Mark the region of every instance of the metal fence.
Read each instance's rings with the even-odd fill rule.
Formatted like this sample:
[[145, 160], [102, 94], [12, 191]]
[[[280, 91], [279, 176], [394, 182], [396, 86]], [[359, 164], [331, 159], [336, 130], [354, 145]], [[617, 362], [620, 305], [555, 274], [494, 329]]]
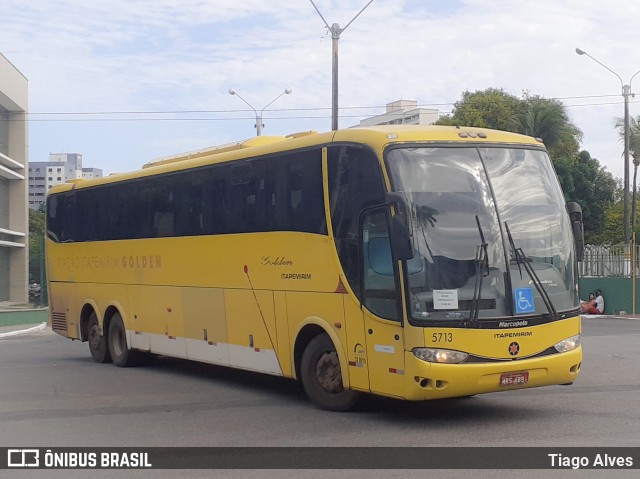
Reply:
[[580, 277], [585, 277], [600, 278], [609, 277], [628, 278], [632, 277], [632, 266], [633, 258], [635, 258], [636, 273], [636, 277], [639, 277], [638, 259], [640, 256], [640, 245], [619, 245], [605, 246], [587, 245], [585, 248], [584, 260], [579, 263], [579, 273]]

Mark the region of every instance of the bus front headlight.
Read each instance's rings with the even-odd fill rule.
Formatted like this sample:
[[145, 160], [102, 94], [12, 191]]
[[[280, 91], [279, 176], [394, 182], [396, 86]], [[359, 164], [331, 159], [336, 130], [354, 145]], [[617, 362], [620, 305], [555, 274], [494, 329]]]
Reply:
[[430, 348], [414, 348], [412, 352], [418, 358], [427, 362], [440, 363], [455, 364], [460, 363], [467, 359], [468, 354], [463, 352], [453, 350]]
[[555, 344], [554, 347], [557, 351], [561, 353], [570, 351], [576, 349], [581, 343], [580, 338], [580, 334], [576, 335], [561, 341]]

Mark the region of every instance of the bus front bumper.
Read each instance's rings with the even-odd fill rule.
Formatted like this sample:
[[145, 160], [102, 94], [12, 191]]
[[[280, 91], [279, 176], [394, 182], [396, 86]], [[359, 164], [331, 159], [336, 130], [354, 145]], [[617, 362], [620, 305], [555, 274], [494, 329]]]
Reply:
[[476, 394], [572, 383], [579, 375], [582, 359], [582, 346], [571, 351], [542, 357], [512, 361], [460, 364], [443, 364], [426, 362], [415, 357], [411, 351], [406, 351], [405, 364], [405, 399], [416, 401], [474, 395]]

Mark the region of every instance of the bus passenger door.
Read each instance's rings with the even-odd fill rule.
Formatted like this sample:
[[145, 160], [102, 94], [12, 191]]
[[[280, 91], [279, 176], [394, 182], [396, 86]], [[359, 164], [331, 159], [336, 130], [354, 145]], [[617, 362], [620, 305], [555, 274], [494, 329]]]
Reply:
[[404, 347], [400, 292], [397, 263], [393, 260], [390, 243], [389, 224], [389, 210], [386, 206], [364, 212], [361, 223], [362, 281], [361, 297], [368, 359], [370, 386], [372, 392], [399, 397], [404, 396]]

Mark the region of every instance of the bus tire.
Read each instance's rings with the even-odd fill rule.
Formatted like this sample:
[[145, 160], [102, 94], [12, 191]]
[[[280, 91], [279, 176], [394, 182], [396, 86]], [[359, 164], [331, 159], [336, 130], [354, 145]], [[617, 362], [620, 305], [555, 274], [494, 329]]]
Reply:
[[351, 409], [360, 397], [358, 392], [344, 388], [342, 382], [341, 367], [335, 346], [327, 334], [320, 334], [311, 340], [304, 351], [301, 362], [301, 380], [308, 396], [320, 409], [341, 412]]
[[88, 320], [87, 330], [89, 347], [93, 360], [98, 363], [106, 363], [111, 362], [111, 358], [106, 335], [102, 334], [95, 312], [92, 312]]
[[114, 364], [119, 367], [126, 367], [134, 365], [136, 357], [135, 351], [130, 350], [127, 345], [125, 328], [120, 313], [115, 313], [112, 317], [109, 326], [108, 339], [109, 351]]

